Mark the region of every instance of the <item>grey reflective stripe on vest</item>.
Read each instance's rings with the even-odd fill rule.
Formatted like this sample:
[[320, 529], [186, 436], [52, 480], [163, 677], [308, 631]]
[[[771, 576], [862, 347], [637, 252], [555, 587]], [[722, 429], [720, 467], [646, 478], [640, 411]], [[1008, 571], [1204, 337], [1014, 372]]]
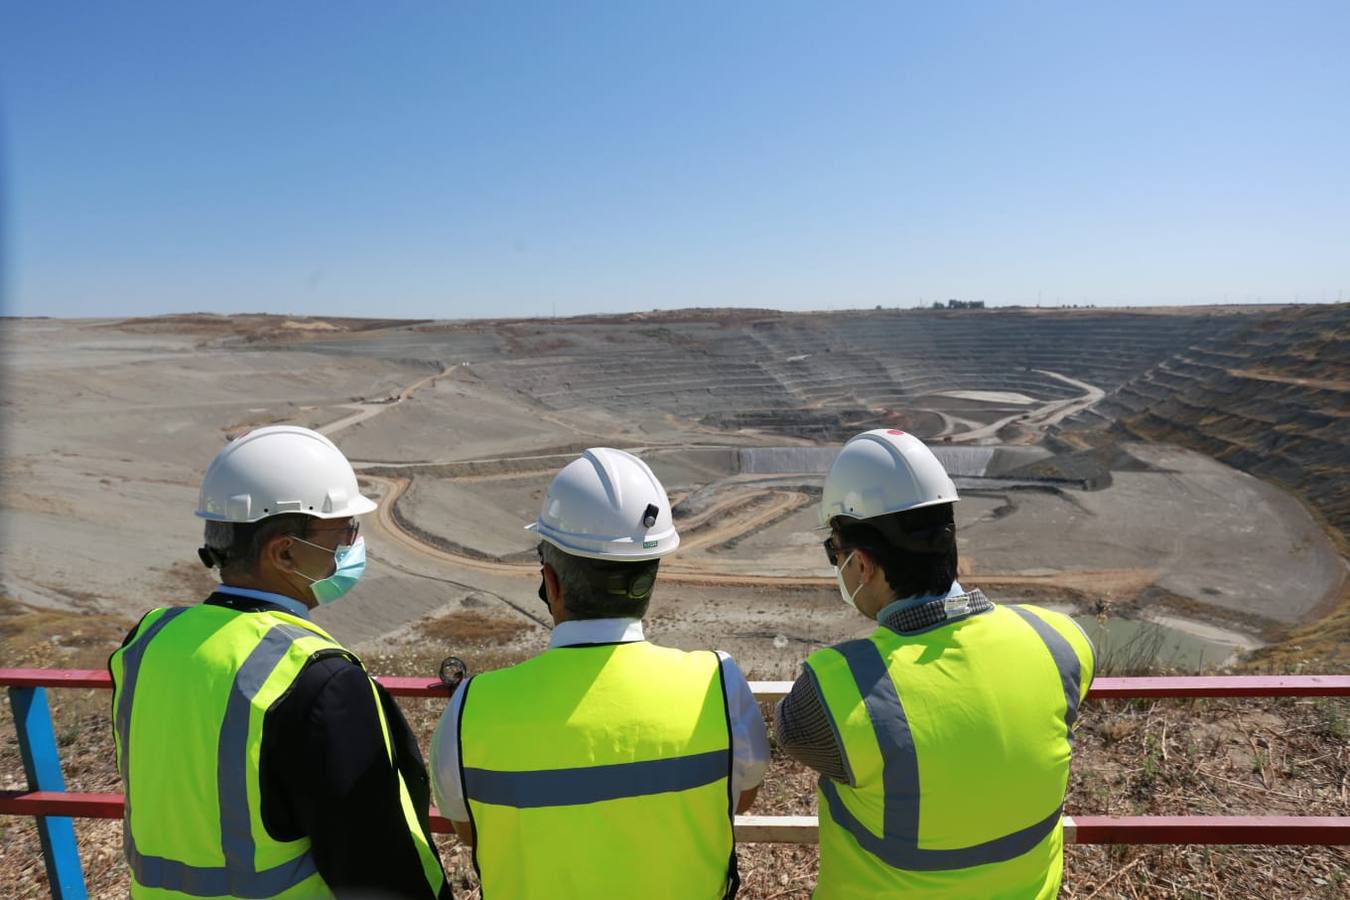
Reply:
[[[269, 630], [239, 668], [227, 702], [218, 744], [217, 786], [219, 795], [221, 842], [227, 871], [253, 872], [255, 849], [247, 787], [248, 737], [252, 701], [295, 640], [317, 635], [300, 627], [282, 624]], [[311, 859], [306, 876], [313, 873], [314, 867]]]
[[533, 808], [575, 805], [692, 789], [716, 782], [728, 775], [727, 750], [723, 749], [698, 754], [648, 761], [551, 770], [511, 771], [465, 768], [464, 777], [469, 799], [482, 803], [521, 808]]
[[[254, 870], [255, 847], [247, 790], [248, 732], [252, 701], [294, 641], [306, 637], [323, 637], [298, 626], [279, 624], [270, 629], [238, 669], [228, 700], [218, 743], [218, 795], [222, 852], [227, 863], [222, 867], [191, 866], [176, 860], [142, 854], [136, 847], [131, 827], [130, 790], [127, 796], [124, 818], [124, 851], [136, 882], [142, 886], [170, 890], [193, 896], [231, 896], [243, 898], [265, 898], [275, 896], [311, 877], [317, 870], [310, 852], [266, 870]], [[127, 778], [131, 700], [147, 643], [169, 619], [185, 611], [181, 607], [164, 614], [123, 655], [124, 678], [116, 722], [123, 749], [123, 778]]]
[[1081, 664], [1077, 654], [1068, 641], [1059, 632], [1037, 615], [1022, 607], [1011, 605], [1010, 610], [1029, 624], [1045, 644], [1059, 672], [1066, 702], [1065, 720], [1068, 740], [1071, 746], [1074, 740], [1073, 727], [1076, 721], [1080, 695], [1081, 675]]
[[844, 804], [834, 782], [824, 777], [819, 782], [833, 821], [849, 832], [862, 847], [892, 867], [917, 871], [947, 870], [1007, 861], [1031, 850], [1053, 830], [1062, 815], [1059, 807], [1041, 821], [1007, 835], [977, 845], [952, 849], [925, 849], [918, 846], [920, 799], [918, 760], [907, 718], [881, 653], [870, 640], [854, 640], [835, 647], [845, 659], [869, 714], [883, 762], [882, 774], [884, 797], [883, 834], [878, 836], [861, 823]]
[[232, 897], [262, 900], [274, 897], [291, 888], [316, 872], [312, 857], [308, 853], [297, 859], [261, 872], [235, 870], [227, 868], [190, 866], [175, 860], [141, 855], [128, 843], [127, 857], [137, 883], [144, 887], [164, 889], [199, 897]]

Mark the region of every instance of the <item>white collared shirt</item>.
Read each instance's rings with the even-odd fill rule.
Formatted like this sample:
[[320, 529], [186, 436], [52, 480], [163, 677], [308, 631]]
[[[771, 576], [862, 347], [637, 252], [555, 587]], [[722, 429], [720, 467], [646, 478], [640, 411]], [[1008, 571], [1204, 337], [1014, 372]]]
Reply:
[[216, 587], [215, 592], [236, 595], [260, 600], [281, 606], [288, 612], [306, 620], [310, 619], [309, 609], [301, 602], [291, 597], [275, 593], [221, 584]]
[[[764, 719], [745, 677], [733, 659], [725, 653], [718, 651], [726, 694], [731, 734], [733, 765], [731, 778], [732, 796], [736, 797], [762, 784], [770, 753]], [[462, 791], [460, 772], [458, 722], [466, 686], [461, 683], [440, 720], [432, 742], [431, 767], [433, 792], [440, 813], [453, 821], [468, 822], [469, 816]], [[587, 620], [567, 620], [555, 626], [550, 637], [549, 648], [596, 644], [626, 643], [645, 640], [641, 619], [608, 618]]]

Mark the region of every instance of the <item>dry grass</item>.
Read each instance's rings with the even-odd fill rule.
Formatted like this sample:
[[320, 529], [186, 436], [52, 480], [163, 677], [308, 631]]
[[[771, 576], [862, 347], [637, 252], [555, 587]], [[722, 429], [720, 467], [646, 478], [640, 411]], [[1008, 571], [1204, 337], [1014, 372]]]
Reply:
[[[1067, 804], [1070, 813], [1124, 815], [1350, 815], [1347, 778], [1350, 773], [1350, 753], [1346, 739], [1350, 700], [1231, 700], [1093, 703], [1084, 710]], [[1074, 846], [1066, 854], [1066, 895], [1126, 897], [1347, 897], [1346, 871], [1350, 864], [1350, 849], [1318, 847], [1130, 847]]]
[[499, 646], [507, 644], [535, 630], [534, 626], [523, 623], [519, 618], [499, 618], [468, 610], [458, 610], [421, 622], [416, 628], [423, 638], [440, 646], [451, 646], [476, 645]]
[[[1076, 814], [1265, 814], [1350, 815], [1350, 701], [1278, 699], [1091, 703], [1084, 707], [1067, 807]], [[1074, 846], [1067, 849], [1064, 896], [1087, 898], [1350, 897], [1348, 848]], [[17, 649], [27, 664], [97, 667], [121, 638], [128, 623], [95, 623], [83, 615], [56, 622], [54, 614], [17, 611], [12, 603], [0, 608], [0, 652], [8, 663]], [[106, 692], [54, 691], [49, 693], [69, 790], [120, 791], [113, 765]], [[760, 900], [809, 897], [818, 864], [815, 846], [743, 845], [739, 852], [744, 897]], [[474, 671], [511, 663], [522, 651], [507, 645], [515, 636], [512, 624], [461, 611], [424, 626], [453, 638]], [[9, 897], [34, 898], [48, 895], [36, 833], [29, 820], [0, 817], [0, 878]], [[76, 820], [77, 838], [92, 897], [127, 896], [118, 822]], [[814, 775], [776, 752], [754, 813], [807, 814], [815, 812]], [[477, 897], [470, 853], [455, 839], [436, 840], [458, 897]], [[433, 674], [438, 658], [399, 651], [364, 654], [370, 669], [385, 674]], [[0, 788], [22, 788], [22, 771], [8, 704], [0, 714]], [[402, 702], [408, 720], [426, 748], [445, 701], [412, 700]], [[40, 634], [72, 633], [77, 620], [81, 629], [107, 628], [107, 644], [42, 642]]]
[[[109, 653], [119, 645], [134, 622], [103, 614], [30, 609], [7, 597], [0, 597], [0, 659], [6, 667], [102, 668]], [[113, 764], [113, 745], [109, 714], [110, 694], [104, 691], [51, 690], [47, 692], [68, 791], [121, 791], [121, 785]], [[18, 898], [49, 896], [40, 846], [32, 820], [0, 815], [0, 884], [6, 885], [4, 896]], [[120, 852], [121, 832], [120, 822], [76, 819], [76, 834], [85, 873], [92, 897], [126, 897], [126, 868]], [[11, 790], [26, 788], [10, 703], [0, 704], [0, 789]]]
[[1327, 673], [1350, 673], [1350, 579], [1348, 579], [1329, 614], [1318, 620], [1292, 629], [1283, 641], [1255, 652], [1246, 664], [1253, 669], [1275, 672], [1313, 671]]
[[88, 661], [91, 667], [103, 666], [110, 651], [120, 643], [133, 623], [121, 617], [90, 611], [67, 611], [40, 609], [25, 606], [7, 595], [0, 595], [0, 659], [5, 667], [29, 667], [74, 666], [76, 659]]

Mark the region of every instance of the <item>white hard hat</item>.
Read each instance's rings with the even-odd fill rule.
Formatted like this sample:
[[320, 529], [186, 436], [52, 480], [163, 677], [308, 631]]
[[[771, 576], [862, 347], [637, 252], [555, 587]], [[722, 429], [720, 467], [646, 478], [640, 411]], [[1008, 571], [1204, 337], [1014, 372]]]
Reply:
[[825, 480], [820, 511], [820, 523], [827, 526], [835, 516], [865, 519], [959, 500], [954, 484], [939, 461], [928, 447], [913, 435], [894, 429], [876, 429], [857, 435], [848, 441], [835, 459]]
[[656, 559], [674, 551], [680, 545], [666, 490], [645, 462], [628, 452], [609, 448], [591, 448], [562, 469], [550, 483], [538, 520], [525, 527], [569, 555], [597, 559], [636, 561]]
[[250, 431], [234, 439], [214, 457], [202, 481], [197, 516], [210, 520], [245, 524], [283, 513], [301, 513], [324, 519], [345, 518], [376, 510], [376, 503], [361, 495], [354, 471], [342, 452], [326, 437], [310, 429], [294, 426], [271, 426]]

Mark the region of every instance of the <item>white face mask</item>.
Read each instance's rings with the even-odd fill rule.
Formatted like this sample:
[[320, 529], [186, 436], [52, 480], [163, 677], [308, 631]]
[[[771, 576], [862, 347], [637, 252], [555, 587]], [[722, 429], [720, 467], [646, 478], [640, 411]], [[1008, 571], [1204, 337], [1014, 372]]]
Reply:
[[856, 609], [856, 604], [855, 600], [856, 596], [862, 589], [864, 585], [860, 584], [857, 589], [850, 593], [847, 588], [844, 579], [843, 570], [854, 555], [855, 551], [850, 553], [843, 561], [841, 565], [835, 567], [835, 578], [843, 601], [848, 605]]

